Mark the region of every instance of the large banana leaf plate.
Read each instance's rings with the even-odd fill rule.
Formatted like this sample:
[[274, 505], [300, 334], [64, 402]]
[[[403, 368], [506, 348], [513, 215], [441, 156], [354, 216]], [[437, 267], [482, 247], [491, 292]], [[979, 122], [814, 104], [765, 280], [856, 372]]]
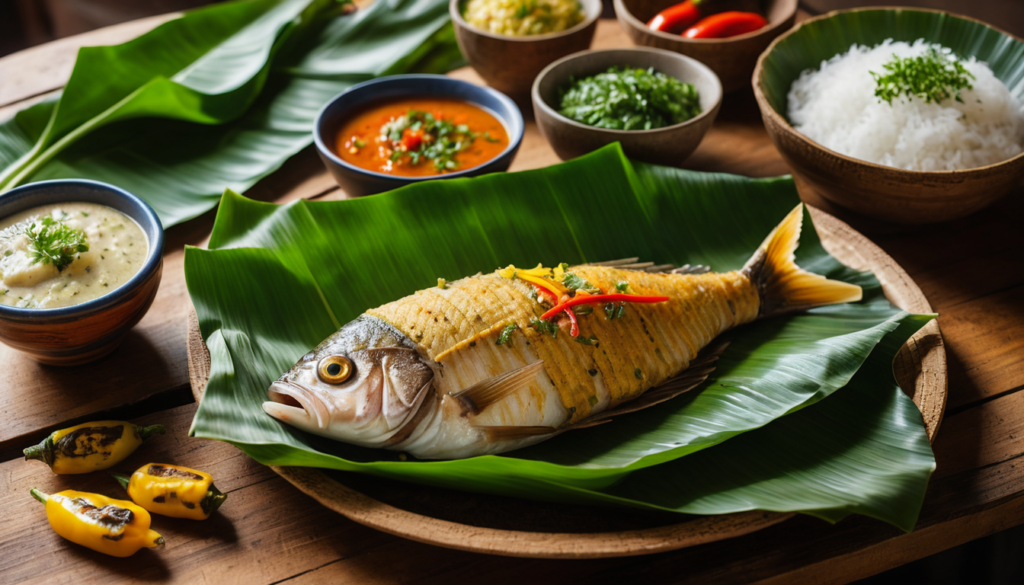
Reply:
[[[474, 494], [444, 488], [410, 484], [380, 477], [308, 467], [273, 467], [274, 471], [329, 508], [365, 525], [410, 539], [456, 549], [513, 556], [557, 558], [589, 558], [648, 554], [706, 543], [747, 534], [786, 520], [794, 514], [784, 511], [769, 512], [756, 509], [729, 514], [689, 515], [667, 514], [650, 510], [538, 502], [503, 496]], [[873, 272], [889, 302], [910, 313], [931, 313], [931, 307], [913, 280], [884, 252], [846, 224], [823, 212], [811, 209], [812, 220], [826, 252], [851, 268]], [[921, 412], [928, 441], [936, 437], [945, 404], [947, 386], [945, 356], [937, 323], [930, 321], [903, 345], [892, 364], [896, 379]], [[200, 401], [211, 372], [210, 355], [195, 317], [189, 324], [189, 367], [194, 395]]]

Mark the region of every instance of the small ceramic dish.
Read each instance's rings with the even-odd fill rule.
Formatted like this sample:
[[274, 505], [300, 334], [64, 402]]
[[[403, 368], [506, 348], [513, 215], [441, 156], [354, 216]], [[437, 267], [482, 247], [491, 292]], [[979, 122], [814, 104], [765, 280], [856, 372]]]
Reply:
[[1018, 100], [1024, 100], [1024, 86], [1019, 82], [1024, 74], [1024, 41], [979, 21], [938, 11], [906, 8], [886, 9], [882, 8], [837, 11], [805, 21], [773, 42], [759, 59], [753, 78], [754, 92], [767, 130], [773, 142], [796, 176], [829, 201], [869, 217], [901, 224], [926, 224], [963, 217], [981, 209], [1003, 196], [1024, 179], [1024, 154], [987, 166], [957, 171], [913, 171], [872, 163], [838, 153], [812, 140], [794, 128], [786, 118], [789, 89], [802, 71], [820, 66], [823, 61], [848, 50], [851, 45], [875, 46], [888, 39], [911, 43], [920, 38], [949, 47], [958, 55], [974, 57], [989, 64]]
[[766, 49], [773, 39], [794, 24], [799, 0], [718, 0], [706, 3], [702, 7], [713, 7], [713, 13], [732, 10], [759, 11], [770, 23], [758, 31], [723, 39], [689, 39], [680, 35], [651, 30], [647, 26], [647, 22], [662, 10], [683, 0], [614, 0], [614, 7], [618, 21], [635, 44], [669, 50], [691, 57], [710, 67], [718, 76], [726, 94], [749, 86], [752, 73], [759, 55]]
[[[521, 144], [524, 132], [524, 123], [520, 110], [510, 98], [492, 89], [440, 75], [415, 74], [383, 77], [355, 85], [332, 99], [318, 113], [314, 127], [314, 140], [321, 159], [333, 177], [349, 196], [359, 196], [379, 193], [422, 181], [478, 176], [490, 173], [507, 171]], [[364, 169], [343, 160], [329, 144], [334, 144], [337, 132], [345, 121], [368, 106], [391, 100], [417, 97], [449, 98], [468, 102], [482, 108], [495, 117], [503, 124], [509, 138], [509, 145], [494, 158], [475, 167], [439, 175], [416, 177], [399, 176]]]
[[511, 96], [522, 103], [528, 102], [530, 90], [535, 78], [547, 65], [560, 58], [589, 48], [594, 36], [598, 19], [603, 9], [602, 0], [579, 0], [586, 16], [582, 22], [567, 30], [543, 35], [517, 36], [502, 35], [478, 29], [468, 24], [463, 17], [462, 10], [465, 0], [450, 0], [450, 13], [459, 46], [471, 65], [488, 85]]
[[[539, 130], [561, 159], [566, 160], [588, 153], [612, 142], [620, 142], [625, 153], [630, 158], [663, 165], [678, 166], [694, 151], [712, 125], [721, 104], [723, 92], [718, 78], [711, 69], [691, 58], [664, 50], [644, 48], [631, 48], [581, 52], [564, 58], [551, 64], [537, 77], [532, 89], [533, 106]], [[625, 131], [592, 127], [570, 119], [558, 113], [559, 91], [570, 83], [572, 78], [577, 79], [606, 71], [613, 66], [650, 68], [695, 86], [699, 94], [702, 113], [687, 121], [658, 129]]]
[[0, 196], [0, 217], [6, 217], [39, 206], [75, 202], [95, 203], [115, 209], [133, 219], [141, 228], [148, 241], [149, 248], [141, 269], [124, 284], [105, 295], [77, 305], [51, 309], [17, 308], [0, 304], [0, 341], [29, 354], [42, 363], [65, 366], [78, 365], [104, 357], [117, 347], [131, 328], [140, 321], [150, 307], [156, 294], [162, 275], [163, 229], [159, 218], [150, 206], [136, 196], [115, 186], [95, 181], [70, 179], [37, 182], [14, 189]]

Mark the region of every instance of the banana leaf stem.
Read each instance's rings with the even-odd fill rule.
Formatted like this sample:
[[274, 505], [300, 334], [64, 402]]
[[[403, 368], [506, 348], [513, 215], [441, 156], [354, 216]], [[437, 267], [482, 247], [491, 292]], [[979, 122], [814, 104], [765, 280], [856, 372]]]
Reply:
[[129, 102], [138, 93], [148, 86], [148, 84], [141, 87], [110, 107], [100, 114], [90, 119], [67, 134], [41, 152], [40, 151], [51, 129], [59, 108], [59, 102], [41, 140], [31, 152], [27, 155], [29, 159], [0, 180], [0, 191], [5, 191], [18, 186], [66, 148], [90, 132], [104, 125], [111, 116], [123, 105]]

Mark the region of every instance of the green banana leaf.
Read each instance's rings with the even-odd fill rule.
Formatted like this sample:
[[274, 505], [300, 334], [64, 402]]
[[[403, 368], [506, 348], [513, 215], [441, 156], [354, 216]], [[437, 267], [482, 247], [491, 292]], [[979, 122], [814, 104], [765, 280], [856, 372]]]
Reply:
[[819, 67], [822, 61], [849, 50], [854, 43], [874, 47], [887, 39], [910, 42], [923, 38], [930, 42], [943, 44], [962, 57], [973, 56], [989, 65], [994, 73], [1017, 99], [1024, 100], [1024, 42], [976, 21], [962, 18], [947, 13], [917, 10], [912, 8], [880, 9], [866, 8], [833, 15], [817, 21], [802, 24], [799, 29], [778, 44], [764, 62], [763, 87], [767, 99], [773, 108], [784, 117], [787, 112], [787, 94], [792, 84], [804, 70]]
[[[790, 178], [757, 180], [629, 163], [615, 144], [580, 159], [536, 171], [418, 184], [376, 197], [340, 202], [300, 202], [283, 206], [255, 202], [231, 193], [224, 194], [208, 250], [186, 250], [186, 279], [212, 359], [211, 379], [192, 426], [195, 436], [231, 441], [261, 463], [341, 469], [473, 491], [579, 502], [616, 502], [672, 509], [682, 506], [611, 492], [637, 469], [653, 475], [706, 449], [707, 457], [732, 444], [726, 440], [788, 417], [848, 385], [877, 345], [889, 336], [913, 333], [932, 317], [905, 314], [886, 302], [873, 275], [847, 269], [824, 252], [807, 217], [797, 261], [810, 270], [864, 286], [865, 301], [752, 323], [726, 335], [732, 341], [708, 382], [698, 391], [595, 428], [577, 431], [511, 454], [441, 462], [401, 461], [397, 453], [365, 449], [306, 435], [262, 413], [268, 384], [339, 326], [366, 310], [436, 283], [437, 277], [451, 279], [513, 263], [519, 265], [574, 263], [637, 256], [657, 262], [707, 264], [721, 271], [740, 268], [768, 232], [799, 200]], [[905, 527], [908, 515], [892, 515], [886, 505], [898, 500], [900, 510], [916, 512], [933, 463], [920, 415], [897, 404], [877, 411], [878, 419], [851, 422], [868, 440], [925, 445], [924, 452], [893, 450], [880, 459], [881, 473], [860, 475], [845, 452], [829, 451], [827, 445], [809, 445], [825, 481], [845, 486], [823, 508], [800, 492], [809, 482], [785, 478], [784, 506], [828, 517], [832, 508], [864, 511]], [[872, 479], [887, 474], [905, 479], [869, 489]], [[731, 504], [719, 501], [712, 512], [702, 512], [699, 498], [686, 513], [717, 513]], [[752, 456], [767, 459], [772, 445], [756, 443]], [[897, 392], [890, 370], [883, 386], [890, 395]], [[740, 478], [740, 468], [733, 468], [723, 481]], [[766, 495], [747, 499], [777, 506]], [[891, 365], [894, 351], [877, 358]], [[663, 482], [666, 498], [677, 492]]]
[[[448, 17], [447, 3], [442, 0], [379, 0], [366, 9], [344, 16], [336, 16], [341, 3], [318, 0], [248, 0], [194, 11], [122, 46], [84, 49], [63, 97], [30, 106], [0, 126], [0, 177], [7, 176], [6, 189], [19, 181], [82, 177], [114, 183], [137, 194], [153, 206], [166, 227], [191, 219], [216, 206], [225, 187], [243, 192], [312, 142], [311, 132], [316, 113], [332, 97], [356, 83], [381, 75], [408, 72], [444, 72], [463, 64]], [[95, 69], [118, 70], [124, 68], [134, 72], [123, 88], [106, 85], [111, 76], [95, 74]], [[147, 48], [146, 57], [161, 75], [153, 75], [148, 62], [137, 63], [140, 43]], [[204, 39], [188, 51], [169, 50], [191, 39]], [[79, 123], [69, 133], [56, 131]], [[391, 46], [391, 51], [377, 50], [382, 43]], [[72, 103], [76, 115], [63, 113]], [[127, 99], [121, 95], [137, 85]]]

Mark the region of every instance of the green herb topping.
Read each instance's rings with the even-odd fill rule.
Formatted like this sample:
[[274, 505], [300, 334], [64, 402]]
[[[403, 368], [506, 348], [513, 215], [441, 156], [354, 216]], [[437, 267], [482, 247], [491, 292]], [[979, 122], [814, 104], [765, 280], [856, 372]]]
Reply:
[[577, 342], [586, 345], [598, 345], [598, 340], [596, 336], [584, 337], [582, 335], [574, 338]]
[[570, 119], [595, 127], [619, 130], [647, 130], [678, 124], [694, 117], [701, 113], [699, 94], [694, 86], [650, 69], [612, 67], [603, 73], [577, 80], [573, 79], [569, 87], [561, 91], [559, 112]]
[[948, 49], [941, 51], [931, 48], [926, 52], [918, 57], [903, 58], [893, 55], [893, 60], [883, 65], [887, 73], [870, 72], [876, 83], [875, 96], [880, 100], [891, 104], [893, 99], [903, 95], [910, 99], [916, 98], [923, 99], [927, 103], [938, 103], [951, 97], [957, 101], [963, 103], [959, 93], [964, 89], [973, 89], [971, 82], [975, 78]]
[[537, 319], [536, 318], [531, 320], [531, 327], [540, 333], [546, 333], [550, 334], [552, 338], [557, 338], [557, 335], [559, 327], [552, 321]]
[[489, 135], [472, 132], [466, 124], [456, 125], [446, 120], [437, 118], [431, 113], [411, 109], [406, 115], [398, 117], [381, 127], [380, 135], [395, 146], [390, 159], [395, 162], [407, 157], [412, 165], [416, 165], [425, 160], [432, 162], [438, 171], [457, 171], [460, 163], [455, 159], [458, 153], [469, 148], [475, 139], [482, 136], [486, 140], [494, 140]]
[[518, 329], [518, 325], [514, 323], [510, 323], [503, 328], [496, 342], [497, 345], [506, 345], [510, 344], [511, 336], [514, 331]]
[[573, 273], [565, 272], [562, 279], [562, 283], [568, 290], [573, 291], [579, 290], [593, 294], [600, 294], [601, 291], [583, 278]]
[[23, 233], [30, 239], [30, 246], [29, 253], [34, 263], [53, 264], [60, 272], [75, 259], [79, 253], [89, 251], [84, 232], [70, 227], [62, 220], [55, 220], [51, 217], [45, 217], [40, 220], [28, 221]]
[[604, 307], [606, 317], [610, 320], [618, 319], [623, 317], [625, 313], [625, 303], [619, 302], [621, 303], [606, 303]]

